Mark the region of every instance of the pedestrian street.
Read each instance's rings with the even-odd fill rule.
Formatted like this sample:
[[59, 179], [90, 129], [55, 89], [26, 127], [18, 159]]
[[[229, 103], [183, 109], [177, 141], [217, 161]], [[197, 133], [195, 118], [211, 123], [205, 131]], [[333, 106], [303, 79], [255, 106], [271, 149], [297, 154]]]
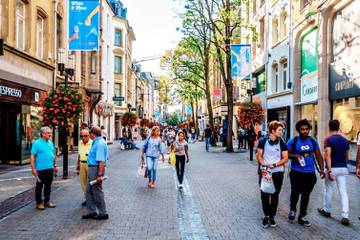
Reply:
[[350, 204], [350, 219], [351, 223], [349, 227], [341, 225], [340, 202], [337, 191], [334, 191], [332, 218], [325, 218], [319, 215], [316, 209], [322, 206], [323, 180], [318, 179], [310, 200], [307, 217], [313, 225], [308, 228], [287, 222], [290, 195], [289, 180], [286, 172], [282, 189], [277, 217], [278, 228], [263, 229], [261, 225], [263, 215], [261, 205], [256, 162], [249, 162], [249, 152], [224, 153], [221, 147], [211, 148], [207, 154], [203, 142], [190, 145], [190, 162], [185, 166], [184, 191], [177, 190], [177, 180], [174, 167], [166, 163], [158, 162], [158, 175], [155, 189], [148, 189], [146, 179], [137, 175], [140, 158], [140, 150], [121, 150], [116, 145], [110, 146], [110, 163], [105, 174], [110, 178], [103, 183], [109, 219], [101, 221], [97, 220], [84, 220], [80, 217], [87, 212], [81, 205], [83, 198], [78, 176], [74, 174], [74, 168], [70, 168], [70, 179], [64, 180], [58, 179], [59, 185], [52, 193], [52, 200], [58, 207], [42, 211], [36, 210], [35, 201], [0, 220], [0, 239], [135, 239], [277, 239], [360, 239], [360, 206], [358, 202], [360, 195], [359, 189], [360, 183], [352, 172], [348, 178], [348, 189]]

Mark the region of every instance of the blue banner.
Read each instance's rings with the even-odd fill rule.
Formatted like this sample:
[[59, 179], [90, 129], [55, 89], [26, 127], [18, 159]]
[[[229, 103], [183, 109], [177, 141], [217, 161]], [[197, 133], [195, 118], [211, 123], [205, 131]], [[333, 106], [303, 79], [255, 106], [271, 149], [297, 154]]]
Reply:
[[251, 79], [251, 45], [249, 44], [233, 44], [235, 45], [231, 45], [231, 74], [232, 78], [247, 79]]
[[100, 7], [99, 4], [99, 0], [69, 0], [68, 11], [68, 49], [74, 51], [91, 51], [99, 49], [99, 11]]

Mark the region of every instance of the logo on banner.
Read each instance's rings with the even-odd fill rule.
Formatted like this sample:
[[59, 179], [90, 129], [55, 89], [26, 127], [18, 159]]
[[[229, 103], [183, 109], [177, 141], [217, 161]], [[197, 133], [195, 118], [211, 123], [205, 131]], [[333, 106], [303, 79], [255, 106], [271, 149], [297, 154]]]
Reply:
[[222, 97], [222, 93], [221, 88], [214, 88], [213, 91], [214, 96], [216, 100], [220, 100]]
[[231, 72], [232, 78], [247, 79], [251, 79], [251, 45], [249, 44], [233, 44], [235, 45], [231, 45]]
[[68, 46], [69, 50], [78, 51], [87, 51], [98, 50], [99, 46], [99, 0], [69, 0], [68, 12], [69, 16], [68, 17], [69, 21], [68, 26]]

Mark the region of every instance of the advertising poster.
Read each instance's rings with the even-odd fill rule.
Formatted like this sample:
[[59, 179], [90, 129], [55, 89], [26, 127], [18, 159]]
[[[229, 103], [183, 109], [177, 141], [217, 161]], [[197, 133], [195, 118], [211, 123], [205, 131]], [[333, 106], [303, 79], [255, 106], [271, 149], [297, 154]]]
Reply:
[[232, 78], [235, 78], [240, 80], [243, 79], [251, 79], [251, 45], [249, 44], [233, 44], [235, 45], [231, 45], [231, 70]]
[[68, 49], [72, 51], [91, 51], [98, 50], [99, 48], [99, 0], [69, 0], [68, 11], [69, 16], [68, 17]]

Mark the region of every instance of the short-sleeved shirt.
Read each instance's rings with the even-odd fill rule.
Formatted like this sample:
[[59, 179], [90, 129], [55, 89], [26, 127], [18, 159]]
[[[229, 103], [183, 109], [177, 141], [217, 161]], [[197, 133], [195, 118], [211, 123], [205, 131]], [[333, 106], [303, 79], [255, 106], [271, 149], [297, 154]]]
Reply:
[[166, 138], [169, 143], [173, 143], [175, 139], [175, 132], [171, 131], [168, 131], [166, 135]]
[[31, 151], [31, 154], [35, 156], [35, 169], [38, 170], [53, 169], [54, 167], [54, 144], [49, 140], [47, 141], [42, 138], [39, 138], [33, 143]]
[[[272, 141], [268, 138], [266, 138], [259, 140], [258, 147], [258, 148], [263, 150], [263, 155], [264, 163], [265, 165], [269, 164], [273, 164], [278, 162], [281, 160], [283, 151], [287, 151], [287, 147], [286, 144], [281, 138], [276, 140], [277, 141]], [[285, 170], [284, 166], [279, 166], [273, 169], [272, 168], [272, 172], [282, 172]]]
[[175, 141], [174, 144], [174, 145], [176, 148], [180, 148], [182, 150], [175, 152], [175, 155], [182, 156], [186, 155], [185, 154], [185, 147], [188, 147], [188, 143], [184, 140], [181, 144], [179, 141]]
[[295, 149], [292, 149], [293, 147], [294, 138], [290, 139], [287, 144], [288, 151], [289, 150], [291, 150], [293, 154], [303, 156], [306, 164], [303, 168], [297, 159], [292, 159], [291, 162], [291, 169], [296, 171], [308, 173], [313, 172], [315, 172], [315, 159], [314, 154], [315, 150], [319, 149], [319, 147], [318, 142], [314, 139], [315, 146], [314, 147], [312, 141], [309, 137], [305, 139], [301, 139], [300, 137], [297, 137], [297, 141], [296, 144]]
[[161, 139], [162, 138], [158, 138], [154, 139], [151, 137], [144, 141], [144, 149], [146, 144], [147, 144], [145, 155], [148, 157], [159, 157], [161, 153], [162, 155], [164, 152], [164, 148], [163, 143]]
[[88, 157], [92, 144], [92, 140], [90, 138], [86, 144], [83, 143], [83, 141], [79, 141], [79, 151], [80, 161], [87, 161]]
[[209, 128], [207, 128], [203, 131], [205, 131], [205, 138], [210, 138], [211, 136], [212, 130]]
[[324, 142], [324, 146], [325, 148], [330, 147], [331, 149], [331, 167], [334, 168], [347, 167], [347, 152], [349, 149], [349, 143], [347, 139], [341, 135], [339, 134], [332, 134], [326, 138]]
[[108, 147], [105, 141], [102, 136], [98, 136], [100, 137], [97, 137], [93, 140], [92, 144], [88, 157], [87, 161], [88, 165], [94, 166], [98, 166], [100, 161], [104, 162], [105, 166], [107, 165], [108, 157]]

